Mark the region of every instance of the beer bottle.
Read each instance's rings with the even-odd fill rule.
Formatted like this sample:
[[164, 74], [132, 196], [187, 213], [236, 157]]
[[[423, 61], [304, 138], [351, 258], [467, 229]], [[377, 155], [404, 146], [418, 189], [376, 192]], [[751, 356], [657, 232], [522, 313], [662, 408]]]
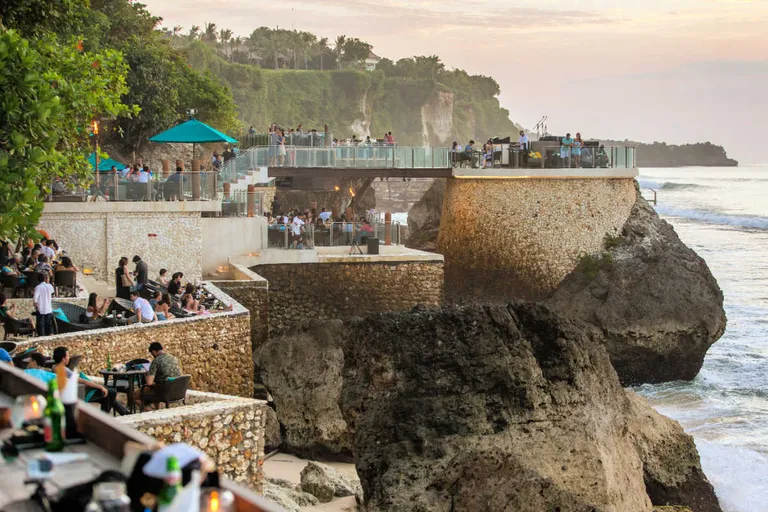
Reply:
[[65, 412], [64, 407], [59, 397], [57, 379], [51, 379], [48, 384], [48, 391], [47, 404], [44, 410], [44, 432], [45, 450], [51, 452], [58, 452], [63, 450], [64, 446], [64, 439], [63, 424]]
[[169, 509], [175, 498], [182, 490], [182, 476], [179, 462], [176, 457], [170, 456], [167, 460], [167, 473], [162, 487], [157, 498], [157, 512], [163, 512]]
[[107, 355], [106, 370], [111, 372], [112, 368], [111, 358], [109, 354]]

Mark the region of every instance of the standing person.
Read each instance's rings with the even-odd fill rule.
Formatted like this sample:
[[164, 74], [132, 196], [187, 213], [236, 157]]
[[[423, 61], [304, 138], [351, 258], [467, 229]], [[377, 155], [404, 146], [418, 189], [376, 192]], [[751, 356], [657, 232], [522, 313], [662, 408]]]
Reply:
[[584, 147], [584, 143], [581, 137], [581, 134], [577, 132], [575, 139], [573, 142], [572, 151], [572, 155], [575, 162], [575, 167], [580, 168], [581, 166], [581, 160], [582, 148]]
[[560, 157], [563, 161], [564, 166], [570, 167], [571, 153], [574, 141], [570, 133], [567, 133], [565, 137], [561, 140]]
[[306, 223], [300, 217], [298, 212], [293, 219], [291, 227], [294, 238], [301, 238], [301, 232], [302, 226]]
[[37, 331], [39, 336], [53, 335], [52, 318], [52, 298], [54, 291], [53, 286], [49, 284], [50, 276], [46, 273], [44, 274], [38, 274], [38, 280], [39, 284], [35, 287], [33, 298], [34, 305], [37, 312]]
[[130, 299], [130, 291], [134, 283], [127, 268], [128, 261], [127, 257], [121, 257], [118, 266], [115, 271], [116, 287], [116, 292], [115, 297], [128, 300]]
[[519, 153], [521, 157], [518, 161], [518, 166], [522, 161], [522, 166], [526, 168], [528, 167], [528, 156], [530, 148], [529, 138], [528, 137], [524, 130], [520, 130], [519, 133], [518, 146], [519, 144]]
[[277, 156], [278, 150], [278, 142], [280, 134], [278, 133], [277, 129], [274, 125], [270, 125], [269, 138], [270, 138], [269, 155], [269, 165], [272, 166], [276, 165]]
[[285, 134], [284, 130], [280, 130], [277, 139], [277, 144], [278, 156], [279, 164], [278, 162], [279, 167], [283, 167], [285, 163], [286, 150], [285, 143]]
[[136, 265], [134, 274], [136, 278], [135, 288], [137, 291], [142, 289], [148, 283], [148, 279], [149, 271], [147, 263], [142, 260], [140, 256], [135, 255], [132, 260]]

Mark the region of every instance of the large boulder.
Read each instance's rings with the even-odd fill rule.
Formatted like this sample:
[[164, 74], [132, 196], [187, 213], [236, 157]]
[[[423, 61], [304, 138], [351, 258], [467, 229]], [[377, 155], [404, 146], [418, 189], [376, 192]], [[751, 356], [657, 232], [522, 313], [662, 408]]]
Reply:
[[678, 423], [658, 413], [649, 406], [646, 400], [630, 391], [626, 391], [630, 407], [629, 430], [642, 460], [646, 490], [653, 503], [657, 505], [669, 505], [686, 504], [697, 512], [721, 512], [720, 506], [712, 486], [704, 475], [693, 438], [685, 433]]
[[263, 497], [277, 504], [288, 512], [299, 512], [306, 507], [317, 506], [320, 502], [315, 496], [302, 490], [300, 486], [294, 484], [286, 480], [268, 478], [264, 480], [263, 493]]
[[351, 437], [338, 404], [342, 383], [341, 371], [344, 361], [344, 355], [340, 345], [342, 325], [341, 321], [310, 321], [302, 325], [298, 325], [291, 334], [269, 340], [256, 351], [256, 366], [259, 370], [261, 380], [273, 398], [276, 411], [283, 433], [281, 449], [305, 458], [327, 458], [351, 461]]
[[592, 265], [582, 265], [571, 273], [545, 302], [550, 307], [570, 317], [594, 326], [601, 332], [612, 362], [623, 385], [693, 379], [699, 372], [708, 348], [723, 334], [726, 324], [722, 292], [704, 260], [681, 241], [670, 224], [660, 218], [638, 192], [637, 200], [619, 238], [606, 240], [606, 257], [595, 258]]
[[301, 489], [317, 497], [320, 502], [329, 502], [335, 497], [339, 497], [356, 496], [362, 493], [360, 486], [359, 481], [352, 481], [344, 475], [332, 467], [318, 462], [310, 461], [301, 472]]
[[437, 243], [440, 220], [446, 187], [446, 179], [436, 179], [420, 200], [413, 205], [408, 213], [408, 227], [409, 237], [405, 244], [409, 247], [432, 252], [437, 251]]
[[[646, 489], [643, 460], [635, 444], [633, 406], [622, 387], [599, 340], [592, 339], [592, 331], [558, 316], [543, 306], [515, 304], [508, 306], [477, 306], [374, 316], [361, 321], [351, 321], [345, 333], [344, 378], [341, 399], [343, 415], [354, 434], [355, 463], [362, 483], [367, 510], [429, 511], [434, 510], [514, 510], [518, 512], [562, 511], [651, 512], [652, 504]], [[661, 436], [672, 451], [679, 439]]]

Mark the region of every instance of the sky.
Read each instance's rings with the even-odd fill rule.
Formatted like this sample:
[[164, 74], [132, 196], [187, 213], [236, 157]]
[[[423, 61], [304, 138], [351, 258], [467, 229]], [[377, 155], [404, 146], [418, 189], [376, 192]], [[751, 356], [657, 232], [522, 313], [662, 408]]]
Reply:
[[394, 60], [415, 55], [438, 55], [447, 66], [494, 77], [501, 86], [500, 100], [514, 121], [530, 129], [546, 114], [550, 133], [581, 132], [583, 137], [659, 141], [675, 144], [708, 140], [725, 146], [729, 155], [743, 163], [768, 163], [768, 0], [536, 0], [160, 0], [143, 0], [153, 14], [164, 18], [164, 26], [182, 25], [186, 33], [190, 26], [211, 22], [245, 36], [259, 26], [302, 29], [333, 40], [338, 35], [360, 38], [374, 45], [374, 53]]

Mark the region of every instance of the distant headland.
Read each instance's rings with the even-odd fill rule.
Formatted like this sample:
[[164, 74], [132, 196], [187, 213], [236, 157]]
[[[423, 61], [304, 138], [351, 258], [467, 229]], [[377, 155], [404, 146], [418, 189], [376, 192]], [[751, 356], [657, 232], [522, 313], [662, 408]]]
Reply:
[[628, 145], [637, 147], [637, 166], [641, 168], [646, 167], [671, 167], [694, 166], [732, 167], [738, 166], [738, 161], [728, 157], [725, 150], [722, 146], [706, 142], [678, 145], [669, 145], [663, 142], [655, 142], [651, 144], [626, 140], [624, 141], [605, 141], [605, 144], [616, 145]]

